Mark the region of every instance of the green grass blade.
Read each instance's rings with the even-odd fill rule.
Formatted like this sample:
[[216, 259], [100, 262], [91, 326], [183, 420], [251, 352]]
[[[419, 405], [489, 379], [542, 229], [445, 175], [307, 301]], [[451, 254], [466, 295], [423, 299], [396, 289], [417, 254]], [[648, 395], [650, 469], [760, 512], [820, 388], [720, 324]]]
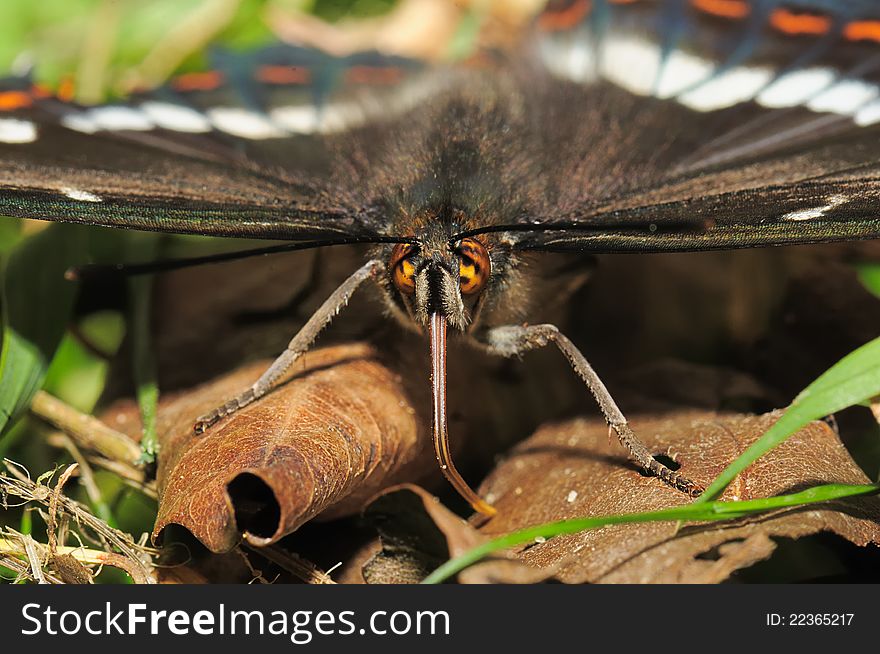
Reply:
[[4, 326], [0, 357], [0, 430], [5, 433], [28, 406], [32, 397], [40, 387], [48, 365], [48, 358], [51, 354], [40, 350], [40, 348], [18, 333], [9, 324]]
[[447, 47], [447, 57], [454, 61], [460, 61], [472, 55], [478, 44], [478, 36], [485, 19], [485, 12], [481, 10], [479, 6], [473, 6], [463, 16], [457, 28], [451, 41]]
[[3, 331], [0, 358], [0, 430], [4, 431], [27, 408], [34, 393], [40, 388], [50, 361], [65, 332], [77, 291], [77, 285], [64, 279], [64, 272], [69, 266], [87, 260], [89, 241], [88, 230], [80, 226], [54, 224], [40, 232], [22, 240], [11, 250], [4, 269], [2, 289]]
[[11, 219], [0, 220], [0, 254], [5, 254], [21, 241], [22, 235], [22, 231], [21, 227], [22, 221]]
[[130, 289], [133, 295], [132, 327], [133, 341], [133, 371], [136, 387], [136, 394], [142, 422], [141, 461], [145, 463], [153, 463], [158, 449], [156, 423], [159, 393], [150, 333], [150, 316], [151, 280], [146, 278], [132, 280]]
[[863, 264], [856, 267], [859, 278], [862, 284], [865, 288], [876, 296], [880, 298], [880, 264]]
[[811, 488], [794, 494], [736, 502], [708, 502], [700, 504], [694, 503], [657, 511], [573, 519], [539, 525], [511, 533], [487, 542], [444, 564], [431, 573], [422, 583], [429, 584], [441, 583], [492, 553], [531, 542], [540, 537], [549, 539], [556, 536], [575, 533], [616, 524], [667, 521], [685, 521], [694, 522], [727, 520], [772, 510], [880, 492], [880, 484], [858, 485], [830, 484]]
[[[159, 392], [151, 332], [151, 305], [153, 282], [152, 276], [133, 277], [129, 282], [130, 304], [130, 314], [133, 356], [133, 372], [136, 389], [136, 395], [142, 419], [141, 463], [154, 463], [158, 449], [156, 423]], [[152, 234], [134, 234], [129, 237], [128, 247], [145, 260], [154, 259], [159, 249], [160, 239]]]
[[880, 394], [880, 337], [870, 342], [846, 356], [817, 379], [797, 397], [779, 420], [760, 438], [722, 472], [696, 501], [697, 505], [717, 498], [735, 477], [761, 456], [782, 442], [810, 422], [819, 419], [853, 405], [862, 403]]

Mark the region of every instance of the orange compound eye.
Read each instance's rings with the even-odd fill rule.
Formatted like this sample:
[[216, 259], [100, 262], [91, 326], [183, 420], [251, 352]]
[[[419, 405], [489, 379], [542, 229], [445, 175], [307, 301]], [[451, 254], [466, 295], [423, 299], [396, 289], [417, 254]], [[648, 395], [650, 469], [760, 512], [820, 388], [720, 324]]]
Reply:
[[456, 249], [460, 259], [460, 286], [462, 294], [471, 295], [480, 292], [485, 286], [491, 271], [491, 266], [488, 252], [483, 244], [472, 238], [464, 238]]
[[401, 243], [396, 245], [392, 251], [389, 266], [394, 284], [403, 293], [410, 295], [415, 292], [415, 266], [411, 260], [411, 256], [415, 254], [418, 250], [415, 245], [408, 243]]

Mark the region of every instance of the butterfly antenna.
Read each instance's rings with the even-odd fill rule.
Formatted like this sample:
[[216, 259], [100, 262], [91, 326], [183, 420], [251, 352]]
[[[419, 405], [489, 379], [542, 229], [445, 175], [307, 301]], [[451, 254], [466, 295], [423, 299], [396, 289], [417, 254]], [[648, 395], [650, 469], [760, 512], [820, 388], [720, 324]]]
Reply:
[[432, 313], [430, 320], [430, 342], [432, 373], [433, 442], [438, 463], [443, 474], [455, 489], [477, 512], [490, 517], [497, 513], [496, 509], [478, 496], [463, 479], [453, 464], [450, 452], [447, 422], [446, 397], [446, 318], [438, 313]]
[[342, 239], [287, 243], [259, 248], [221, 253], [198, 257], [162, 260], [140, 263], [90, 264], [69, 268], [65, 273], [65, 278], [72, 282], [107, 275], [121, 275], [127, 277], [168, 272], [175, 270], [203, 265], [226, 262], [259, 256], [339, 245], [390, 243], [408, 242], [412, 240], [392, 237], [371, 237], [365, 238], [351, 237]]

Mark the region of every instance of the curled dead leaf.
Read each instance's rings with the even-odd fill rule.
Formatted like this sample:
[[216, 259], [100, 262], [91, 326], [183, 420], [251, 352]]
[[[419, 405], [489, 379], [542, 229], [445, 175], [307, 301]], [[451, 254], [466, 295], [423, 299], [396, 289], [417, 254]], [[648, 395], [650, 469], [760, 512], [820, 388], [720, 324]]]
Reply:
[[[772, 538], [796, 538], [828, 530], [860, 546], [880, 543], [880, 498], [865, 496], [804, 509], [788, 509], [732, 522], [679, 526], [673, 523], [623, 524], [556, 538], [520, 549], [518, 559], [532, 566], [552, 571], [557, 578], [568, 583], [705, 583], [722, 581], [735, 571], [769, 557], [775, 547]], [[512, 451], [483, 484], [482, 491], [498, 508], [499, 514], [480, 530], [484, 535], [495, 536], [537, 524], [569, 518], [649, 511], [686, 503], [689, 499], [653, 478], [643, 476], [609, 439], [607, 427], [600, 421], [576, 420], [543, 428]], [[681, 471], [696, 482], [708, 483], [772, 425], [780, 413], [750, 416], [687, 412], [661, 418], [633, 420], [634, 429], [655, 453], [668, 456], [681, 465]], [[870, 481], [849, 455], [831, 426], [815, 421], [753, 464], [727, 489], [722, 500], [744, 500], [784, 494], [822, 483], [862, 484]]]
[[159, 509], [154, 538], [171, 522], [185, 527], [212, 552], [230, 551], [242, 537], [252, 545], [271, 544], [320, 513], [335, 516], [357, 512], [369, 497], [388, 485], [413, 478], [432, 463], [428, 440], [398, 376], [380, 363], [371, 347], [354, 344], [311, 351], [298, 363], [291, 379], [257, 402], [227, 418], [199, 437], [193, 434], [194, 419], [248, 387], [265, 369], [268, 362], [257, 362], [196, 389], [176, 395], [161, 406], [157, 425], [161, 449], [158, 471]]

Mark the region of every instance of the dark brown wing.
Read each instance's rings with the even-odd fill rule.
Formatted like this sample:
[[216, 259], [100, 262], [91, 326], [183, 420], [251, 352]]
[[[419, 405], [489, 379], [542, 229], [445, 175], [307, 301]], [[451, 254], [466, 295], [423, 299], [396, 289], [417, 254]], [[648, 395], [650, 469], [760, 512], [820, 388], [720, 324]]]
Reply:
[[285, 45], [219, 62], [226, 68], [176, 77], [167, 88], [120, 103], [89, 108], [61, 101], [17, 78], [0, 87], [0, 215], [56, 220], [157, 231], [296, 240], [347, 237], [367, 238], [383, 234], [384, 224], [371, 209], [371, 199], [351, 187], [347, 175], [351, 152], [369, 151], [432, 91], [431, 81], [414, 62], [367, 53], [341, 59]]
[[880, 237], [880, 4], [874, 0], [843, 3], [808, 1], [779, 3], [715, 2], [684, 0], [590, 3], [577, 0], [553, 4], [539, 22], [533, 55], [539, 64], [530, 74], [539, 80], [528, 83], [545, 97], [530, 104], [535, 115], [543, 115], [548, 202], [528, 202], [511, 228], [521, 231], [517, 239], [521, 248], [563, 250], [626, 251], [692, 250]]

